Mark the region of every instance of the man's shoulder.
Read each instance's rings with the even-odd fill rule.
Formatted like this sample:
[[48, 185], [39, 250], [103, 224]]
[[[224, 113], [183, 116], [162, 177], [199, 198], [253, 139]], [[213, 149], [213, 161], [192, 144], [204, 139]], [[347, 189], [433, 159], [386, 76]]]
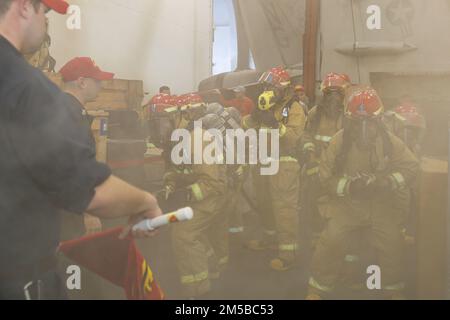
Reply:
[[4, 52], [0, 53], [0, 83], [1, 89], [5, 90], [5, 93], [13, 88], [22, 87], [24, 90], [29, 89], [34, 89], [43, 94], [56, 94], [61, 93], [60, 89], [43, 74], [40, 70], [33, 67], [21, 56], [10, 50], [4, 50]]

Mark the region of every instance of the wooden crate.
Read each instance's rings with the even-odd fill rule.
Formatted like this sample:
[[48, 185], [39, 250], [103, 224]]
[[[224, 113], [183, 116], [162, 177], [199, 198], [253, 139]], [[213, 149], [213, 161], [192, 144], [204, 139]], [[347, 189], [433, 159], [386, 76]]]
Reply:
[[114, 79], [114, 80], [102, 82], [102, 90], [97, 100], [86, 105], [86, 110], [104, 110], [127, 109], [133, 109], [140, 112], [142, 110], [141, 105], [144, 96], [143, 85], [143, 81]]
[[[102, 89], [96, 101], [89, 103], [85, 106], [87, 110], [107, 110], [128, 109], [132, 109], [138, 111], [139, 115], [142, 116], [142, 110], [141, 106], [144, 95], [143, 86], [143, 81], [139, 80], [132, 80], [115, 79], [102, 82]], [[47, 77], [59, 87], [63, 90], [63, 83], [61, 75], [56, 73], [43, 72]]]

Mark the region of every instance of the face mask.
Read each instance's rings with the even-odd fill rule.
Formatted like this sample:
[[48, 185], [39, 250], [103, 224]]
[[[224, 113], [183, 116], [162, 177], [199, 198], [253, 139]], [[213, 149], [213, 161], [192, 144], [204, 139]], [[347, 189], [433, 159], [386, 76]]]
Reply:
[[325, 94], [324, 99], [324, 103], [326, 107], [326, 111], [325, 111], [329, 116], [334, 117], [335, 117], [341, 113], [343, 109], [343, 97], [339, 92], [335, 91], [331, 92], [329, 92]]
[[377, 130], [376, 123], [372, 120], [361, 120], [353, 123], [352, 130], [353, 136], [355, 141], [358, 148], [362, 150], [366, 150], [370, 148], [374, 143], [377, 137]]

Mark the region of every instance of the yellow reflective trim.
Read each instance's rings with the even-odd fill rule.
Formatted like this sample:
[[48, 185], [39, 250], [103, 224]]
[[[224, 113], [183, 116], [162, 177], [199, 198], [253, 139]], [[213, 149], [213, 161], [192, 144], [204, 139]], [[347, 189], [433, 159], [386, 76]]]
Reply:
[[207, 271], [194, 275], [181, 276], [181, 283], [184, 284], [192, 284], [194, 283], [203, 281], [208, 279], [208, 271]]
[[403, 283], [399, 283], [391, 285], [387, 286], [384, 286], [383, 289], [389, 291], [400, 291], [405, 289], [405, 284]]
[[309, 176], [319, 173], [319, 167], [313, 167], [315, 168], [308, 169], [306, 172], [307, 175]]
[[202, 191], [198, 183], [194, 184], [189, 187], [191, 189], [194, 196], [195, 200], [200, 201], [204, 199], [204, 196]]
[[297, 249], [297, 245], [295, 244], [282, 244], [284, 245], [279, 245], [279, 250], [282, 251], [295, 251]]
[[233, 228], [229, 228], [229, 233], [240, 233], [244, 232], [244, 227], [231, 227]]
[[337, 195], [340, 197], [344, 197], [345, 195], [345, 191], [347, 184], [349, 180], [347, 177], [344, 177], [339, 180], [337, 187]]
[[349, 263], [356, 262], [360, 260], [359, 256], [355, 255], [346, 255], [344, 259], [344, 261], [349, 262]]
[[162, 111], [169, 113], [173, 112], [178, 111], [178, 108], [176, 107], [170, 107], [165, 109]]
[[229, 261], [229, 257], [227, 256], [225, 257], [224, 257], [220, 259], [219, 258], [218, 264], [221, 265], [227, 264]]
[[406, 186], [406, 183], [404, 178], [402, 174], [398, 172], [396, 172], [391, 175], [397, 184], [400, 190]]
[[279, 136], [282, 137], [287, 133], [287, 130], [286, 126], [285, 126], [282, 124], [279, 130]]
[[315, 139], [322, 142], [329, 143], [332, 139], [332, 137], [331, 136], [327, 136], [317, 135], [316, 134]]
[[309, 142], [307, 143], [305, 143], [303, 148], [304, 150], [313, 151], [315, 150], [315, 145], [313, 143]]
[[249, 129], [250, 127], [248, 124], [248, 123], [250, 119], [249, 117], [245, 117], [242, 121], [242, 125], [243, 129]]
[[282, 156], [279, 161], [282, 162], [298, 162], [297, 159], [293, 158], [295, 157], [287, 156]]
[[190, 108], [194, 109], [197, 108], [204, 106], [204, 104], [202, 103], [199, 103], [195, 104], [190, 104]]
[[311, 277], [309, 280], [309, 286], [310, 286], [323, 292], [327, 292], [328, 293], [332, 291], [333, 290], [332, 288], [320, 285], [315, 279]]

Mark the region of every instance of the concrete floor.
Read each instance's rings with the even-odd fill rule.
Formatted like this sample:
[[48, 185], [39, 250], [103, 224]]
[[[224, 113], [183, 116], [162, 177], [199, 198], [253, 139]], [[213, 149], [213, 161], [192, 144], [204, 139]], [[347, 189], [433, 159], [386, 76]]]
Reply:
[[[280, 272], [272, 271], [268, 265], [271, 258], [275, 257], [277, 251], [258, 252], [250, 251], [243, 246], [244, 241], [257, 237], [261, 230], [258, 216], [253, 213], [244, 216], [245, 220], [246, 231], [240, 239], [235, 236], [230, 238], [230, 260], [229, 265], [219, 279], [212, 282], [212, 291], [207, 299], [222, 300], [302, 300], [306, 295], [311, 253], [307, 244], [307, 229], [304, 224], [300, 226], [300, 255], [297, 265], [292, 269], [286, 272]], [[159, 235], [151, 239], [138, 241], [138, 246], [152, 268], [154, 276], [164, 291], [167, 299], [172, 300], [182, 300], [178, 274], [174, 259], [170, 236], [169, 226], [160, 230]], [[124, 299], [123, 290], [83, 270], [88, 275], [85, 279], [86, 287], [94, 286], [88, 295], [86, 291], [70, 295], [74, 299]], [[375, 299], [381, 298], [372, 292], [364, 291], [356, 292], [343, 289], [336, 292], [332, 299]], [[126, 220], [103, 221], [104, 230], [125, 224]], [[142, 187], [152, 191], [156, 190], [158, 186], [147, 186]]]
[[[258, 252], [250, 251], [244, 247], [242, 238], [234, 236], [230, 238], [230, 260], [229, 265], [218, 280], [212, 280], [212, 291], [208, 298], [216, 300], [272, 300], [303, 299], [305, 295], [307, 286], [307, 263], [302, 263], [301, 259], [296, 267], [286, 272], [277, 272], [270, 270], [268, 264], [271, 258], [275, 257], [277, 251]], [[158, 237], [145, 243], [141, 241], [140, 246], [151, 266], [157, 280], [166, 293], [168, 299], [182, 299], [178, 276], [171, 248], [169, 233], [166, 228]], [[250, 238], [251, 231], [245, 236]]]

